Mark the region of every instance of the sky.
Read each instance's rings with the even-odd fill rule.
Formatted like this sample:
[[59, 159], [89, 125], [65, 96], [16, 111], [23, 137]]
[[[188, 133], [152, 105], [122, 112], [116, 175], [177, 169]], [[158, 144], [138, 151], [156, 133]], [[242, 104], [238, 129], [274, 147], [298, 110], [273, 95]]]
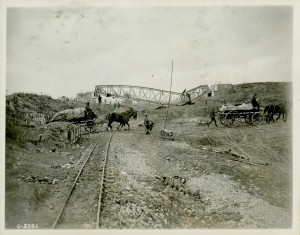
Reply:
[[63, 96], [75, 97], [78, 92], [94, 91], [96, 85], [130, 85], [150, 87], [169, 91], [171, 75], [171, 63], [174, 62], [172, 91], [180, 92], [200, 85], [226, 83], [236, 84], [249, 82], [292, 81], [293, 23], [293, 9], [289, 6], [201, 6], [197, 7], [105, 7], [83, 8], [7, 8], [6, 86], [8, 94], [16, 92], [28, 92], [48, 94], [56, 98]]

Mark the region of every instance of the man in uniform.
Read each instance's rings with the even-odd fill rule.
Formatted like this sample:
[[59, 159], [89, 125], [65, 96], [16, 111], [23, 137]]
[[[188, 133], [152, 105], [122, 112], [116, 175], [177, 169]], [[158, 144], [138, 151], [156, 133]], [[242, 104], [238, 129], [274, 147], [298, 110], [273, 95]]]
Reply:
[[89, 102], [86, 103], [85, 112], [84, 110], [85, 114], [85, 117], [91, 119], [95, 118], [95, 116], [96, 116], [92, 110], [89, 105]]
[[146, 135], [149, 134], [150, 134], [150, 132], [154, 126], [154, 123], [148, 119], [148, 117], [147, 113], [143, 114], [145, 115], [144, 124], [144, 125], [146, 129]]
[[214, 121], [217, 128], [219, 126], [217, 125], [215, 117], [216, 117], [216, 114], [213, 107], [212, 110], [210, 114], [211, 121], [209, 121], [211, 122], [206, 125], [208, 126]]
[[253, 107], [254, 110], [255, 108], [258, 112], [260, 109], [259, 105], [256, 99], [257, 94], [255, 93], [253, 96], [252, 101], [251, 99], [251, 103]]

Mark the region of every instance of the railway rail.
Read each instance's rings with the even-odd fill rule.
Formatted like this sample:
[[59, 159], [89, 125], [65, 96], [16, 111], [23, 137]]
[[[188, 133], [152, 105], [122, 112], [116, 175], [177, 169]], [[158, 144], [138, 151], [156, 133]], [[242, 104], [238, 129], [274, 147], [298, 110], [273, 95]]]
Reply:
[[[109, 151], [112, 139], [115, 132], [111, 133], [102, 133], [96, 143], [90, 148], [86, 158], [79, 170], [65, 201], [60, 210], [52, 226], [53, 229], [58, 228], [99, 228], [103, 197], [103, 193], [106, 183], [109, 183], [113, 178], [113, 159], [109, 160]], [[87, 196], [82, 197], [82, 193]], [[104, 152], [103, 149], [107, 149]]]

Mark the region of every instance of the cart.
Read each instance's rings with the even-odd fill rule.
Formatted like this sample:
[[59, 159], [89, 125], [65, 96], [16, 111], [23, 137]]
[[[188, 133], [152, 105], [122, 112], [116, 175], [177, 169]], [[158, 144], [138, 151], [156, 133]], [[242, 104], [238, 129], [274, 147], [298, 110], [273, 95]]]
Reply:
[[227, 110], [221, 111], [219, 115], [220, 121], [223, 125], [231, 127], [234, 126], [239, 126], [242, 122], [252, 125], [256, 125], [260, 124], [263, 118], [263, 116], [260, 112], [255, 109], [250, 109], [252, 110]]
[[89, 109], [89, 113], [85, 112], [85, 108], [77, 108], [73, 109], [70, 109], [61, 111], [55, 114], [51, 120], [49, 122], [63, 121], [70, 122], [74, 124], [80, 124], [80, 126], [83, 126], [86, 131], [90, 133], [94, 133], [96, 131], [96, 127], [97, 123], [96, 124], [95, 118], [97, 117], [93, 111]]
[[84, 128], [87, 132], [92, 133], [96, 132], [96, 126], [97, 124], [95, 120], [91, 119], [92, 120], [87, 120], [83, 122], [83, 124]]

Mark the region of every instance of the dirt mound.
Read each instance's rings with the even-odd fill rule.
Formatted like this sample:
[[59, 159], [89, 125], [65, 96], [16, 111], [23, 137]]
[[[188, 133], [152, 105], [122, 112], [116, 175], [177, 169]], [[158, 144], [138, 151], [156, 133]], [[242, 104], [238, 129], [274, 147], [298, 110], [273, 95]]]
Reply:
[[280, 103], [284, 101], [291, 103], [292, 99], [292, 82], [262, 82], [260, 83], [247, 83], [234, 85], [230, 88], [223, 91], [219, 94], [214, 97], [202, 97], [206, 100], [221, 100], [227, 103], [237, 103], [246, 101], [251, 99], [254, 94], [257, 93], [257, 99], [261, 106], [267, 105], [271, 103]]
[[50, 96], [44, 95], [40, 95], [29, 93], [15, 93], [15, 94], [7, 96], [7, 102], [11, 101], [15, 110], [17, 111], [28, 112], [33, 112], [46, 113], [50, 115], [62, 110], [69, 109], [77, 107], [82, 107], [82, 104], [78, 102], [72, 101], [63, 101], [59, 99], [54, 99]]
[[45, 126], [41, 127], [39, 131], [43, 136], [43, 140], [47, 142], [47, 141], [51, 140], [62, 141], [66, 142], [68, 137], [68, 131], [73, 129], [77, 127], [77, 125], [71, 123], [65, 122], [52, 122], [54, 123], [50, 123]]
[[218, 146], [221, 146], [222, 144], [222, 142], [215, 138], [210, 136], [206, 136], [208, 137], [204, 137], [199, 139], [198, 140], [197, 142], [202, 145]]

